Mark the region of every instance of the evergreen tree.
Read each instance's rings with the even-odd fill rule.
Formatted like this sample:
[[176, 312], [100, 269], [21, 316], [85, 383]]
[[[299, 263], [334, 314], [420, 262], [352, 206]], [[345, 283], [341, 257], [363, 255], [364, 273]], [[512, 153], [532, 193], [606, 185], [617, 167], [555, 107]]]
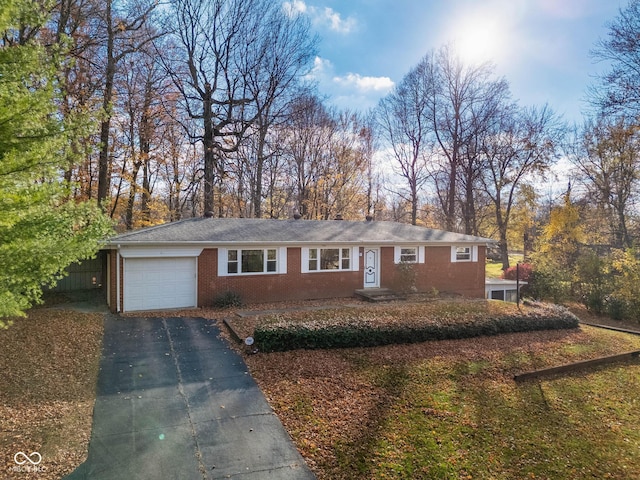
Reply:
[[[38, 16], [35, 3], [28, 0], [4, 0], [0, 5], [0, 318], [20, 315], [41, 298], [43, 285], [52, 284], [59, 278], [63, 269], [75, 261], [90, 257], [95, 254], [100, 239], [111, 231], [110, 223], [95, 206], [90, 204], [69, 202], [68, 188], [63, 179], [63, 172], [68, 162], [68, 146], [77, 125], [77, 119], [61, 119], [57, 109], [56, 96], [61, 88], [56, 82], [56, 52], [48, 51], [35, 40], [36, 36], [24, 39], [25, 21], [32, 32], [47, 20]], [[0, 328], [8, 323], [0, 321]]]

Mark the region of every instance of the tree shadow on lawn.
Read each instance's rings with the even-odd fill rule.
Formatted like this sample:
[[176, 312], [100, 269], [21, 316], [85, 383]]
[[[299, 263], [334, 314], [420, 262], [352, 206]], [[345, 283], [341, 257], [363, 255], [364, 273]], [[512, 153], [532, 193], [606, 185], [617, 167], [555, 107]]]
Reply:
[[379, 368], [374, 377], [374, 383], [381, 393], [366, 415], [364, 421], [353, 438], [336, 440], [333, 445], [336, 462], [335, 469], [332, 473], [332, 478], [370, 478], [381, 436], [386, 428], [386, 424], [394, 408], [410, 381], [409, 371], [407, 365], [387, 365]]
[[[404, 346], [405, 352], [395, 360], [392, 354], [380, 359], [372, 358], [373, 350], [345, 351], [340, 355], [371, 380], [381, 393], [366, 413], [365, 420], [350, 438], [343, 433], [332, 444], [334, 457], [322, 465], [330, 478], [381, 478], [389, 475], [398, 478], [458, 478], [465, 475], [512, 478], [527, 478], [531, 475], [563, 479], [610, 475], [614, 478], [628, 478], [628, 472], [616, 463], [616, 456], [610, 453], [624, 441], [620, 436], [612, 435], [605, 421], [590, 408], [582, 411], [581, 388], [572, 393], [549, 394], [555, 383], [544, 381], [516, 385], [512, 379], [516, 370], [555, 360], [553, 352], [547, 360], [539, 359], [534, 350], [545, 344], [551, 351], [560, 349], [576, 337], [570, 332], [552, 332], [547, 339], [532, 340], [526, 333], [500, 337]], [[519, 355], [529, 358], [513, 363], [509, 357]], [[389, 347], [388, 352], [398, 351], [396, 347]]]

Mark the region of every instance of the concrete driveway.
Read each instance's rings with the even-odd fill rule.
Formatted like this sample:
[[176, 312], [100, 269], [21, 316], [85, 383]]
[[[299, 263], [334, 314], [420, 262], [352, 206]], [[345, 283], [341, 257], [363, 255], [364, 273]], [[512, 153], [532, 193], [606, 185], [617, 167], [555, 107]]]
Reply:
[[245, 362], [219, 336], [219, 330], [212, 321], [194, 318], [136, 319], [107, 315], [105, 319], [105, 331], [88, 460], [66, 478], [72, 480], [168, 479], [201, 480], [221, 478], [254, 479], [315, 479], [248, 371]]

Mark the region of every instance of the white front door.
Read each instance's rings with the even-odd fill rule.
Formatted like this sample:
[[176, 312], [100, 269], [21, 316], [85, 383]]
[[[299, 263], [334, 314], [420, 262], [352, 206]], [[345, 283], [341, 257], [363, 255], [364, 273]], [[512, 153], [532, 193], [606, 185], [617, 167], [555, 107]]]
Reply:
[[368, 247], [364, 249], [364, 288], [379, 288], [380, 284], [379, 274], [380, 266], [380, 248], [370, 248]]

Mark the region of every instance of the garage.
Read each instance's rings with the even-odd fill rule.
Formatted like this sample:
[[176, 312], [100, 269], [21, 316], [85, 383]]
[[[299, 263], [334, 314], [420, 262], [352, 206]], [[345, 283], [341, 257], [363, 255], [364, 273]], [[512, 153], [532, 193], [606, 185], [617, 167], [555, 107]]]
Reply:
[[150, 310], [197, 307], [197, 259], [193, 257], [168, 257], [166, 258], [126, 258], [124, 262], [124, 274], [123, 311], [129, 311]]

